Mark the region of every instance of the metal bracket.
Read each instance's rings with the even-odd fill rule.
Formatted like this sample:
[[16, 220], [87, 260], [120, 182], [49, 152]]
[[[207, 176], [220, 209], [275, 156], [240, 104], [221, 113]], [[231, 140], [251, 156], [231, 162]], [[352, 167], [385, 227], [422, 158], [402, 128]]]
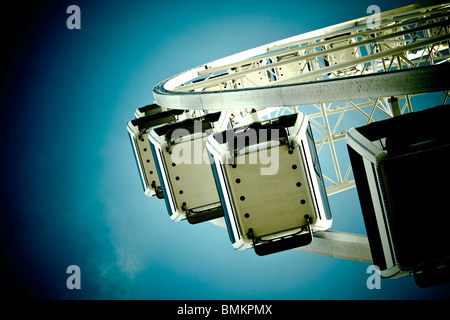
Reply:
[[[280, 237], [268, 240], [262, 240], [262, 238], [269, 235], [260, 236], [256, 237], [253, 234], [253, 230], [249, 229], [247, 236], [252, 239], [253, 245], [254, 250], [257, 255], [262, 256], [279, 252], [300, 247], [305, 246], [311, 244], [313, 237], [311, 226], [312, 219], [307, 215], [304, 216], [307, 221], [307, 225], [299, 227], [301, 229], [298, 233]], [[306, 233], [302, 232], [306, 230]]]

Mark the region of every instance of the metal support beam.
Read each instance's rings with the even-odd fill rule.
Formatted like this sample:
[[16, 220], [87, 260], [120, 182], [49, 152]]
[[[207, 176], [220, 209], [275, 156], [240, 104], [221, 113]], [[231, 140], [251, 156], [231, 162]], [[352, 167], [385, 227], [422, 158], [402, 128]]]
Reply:
[[394, 116], [398, 116], [401, 115], [401, 112], [398, 100], [396, 97], [391, 97], [389, 101], [390, 101], [392, 110]]
[[313, 242], [307, 246], [296, 248], [295, 250], [337, 258], [368, 263], [373, 263], [372, 257], [368, 241], [367, 236], [343, 232], [333, 231], [323, 231], [319, 232], [315, 232]]
[[332, 185], [326, 188], [327, 195], [330, 196], [338, 193], [352, 188], [356, 186], [355, 181], [353, 180], [351, 181], [343, 181], [339, 183]]
[[327, 133], [327, 136], [329, 143], [331, 153], [333, 162], [335, 169], [338, 181], [338, 183], [342, 182], [342, 177], [340, 171], [339, 165], [334, 146], [332, 134], [326, 113], [326, 109], [324, 104], [322, 102], [321, 106], [321, 110], [323, 117], [324, 122]]

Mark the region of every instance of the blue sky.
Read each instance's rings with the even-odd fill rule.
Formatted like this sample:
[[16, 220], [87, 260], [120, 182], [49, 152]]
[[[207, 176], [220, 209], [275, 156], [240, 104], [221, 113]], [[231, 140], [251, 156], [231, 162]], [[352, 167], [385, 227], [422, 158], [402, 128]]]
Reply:
[[[3, 68], [0, 112], [3, 175], [1, 181], [2, 283], [6, 283], [11, 297], [24, 296], [47, 299], [421, 299], [449, 298], [449, 285], [420, 290], [411, 278], [382, 282], [380, 290], [367, 290], [367, 264], [291, 251], [265, 257], [257, 257], [252, 250], [234, 251], [224, 230], [208, 223], [193, 226], [185, 222], [175, 223], [170, 221], [163, 201], [144, 196], [125, 126], [136, 108], [153, 102], [152, 89], [158, 82], [193, 67], [240, 51], [326, 26], [364, 16], [369, 5], [377, 3], [383, 11], [409, 3], [406, 1], [324, 1], [318, 2], [288, 1], [157, 1], [70, 1], [30, 2], [7, 12], [2, 32], [7, 44]], [[353, 189], [342, 194], [341, 198], [331, 198], [335, 230], [365, 233], [356, 193]], [[81, 8], [81, 30], [68, 30], [66, 8], [73, 3]], [[81, 290], [68, 290], [66, 268], [73, 263], [81, 268]]]

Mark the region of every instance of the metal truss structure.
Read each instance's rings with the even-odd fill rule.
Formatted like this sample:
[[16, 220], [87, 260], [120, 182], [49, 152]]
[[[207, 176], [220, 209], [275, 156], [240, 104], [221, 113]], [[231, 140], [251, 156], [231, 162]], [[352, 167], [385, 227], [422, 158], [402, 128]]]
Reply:
[[[258, 119], [272, 118], [301, 111], [308, 115], [314, 132], [316, 148], [324, 165], [323, 176], [326, 182], [328, 197], [355, 186], [347, 151], [344, 147], [347, 130], [353, 127], [415, 111], [416, 95], [439, 94], [442, 104], [449, 103], [450, 75], [450, 3], [423, 2], [342, 23], [261, 46], [202, 65], [172, 77], [156, 85], [153, 90], [155, 104], [167, 109], [202, 110], [206, 113], [217, 110], [229, 110], [234, 126], [247, 124], [256, 115]], [[298, 250], [353, 260], [371, 262], [371, 257], [367, 237], [335, 231], [323, 231], [316, 234], [314, 243]]]

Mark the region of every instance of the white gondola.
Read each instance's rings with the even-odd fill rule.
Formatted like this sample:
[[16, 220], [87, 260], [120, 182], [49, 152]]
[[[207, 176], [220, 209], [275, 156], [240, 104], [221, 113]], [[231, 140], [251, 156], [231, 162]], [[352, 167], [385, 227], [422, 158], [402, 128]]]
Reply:
[[150, 105], [145, 107], [137, 109], [135, 114], [138, 118], [128, 122], [127, 126], [127, 130], [129, 134], [141, 180], [145, 195], [150, 197], [155, 195], [159, 198], [163, 197], [161, 186], [157, 172], [148, 137], [148, 132], [151, 128], [178, 121], [185, 118], [184, 110], [179, 110], [161, 111], [160, 107], [156, 105]]
[[314, 231], [325, 230], [331, 227], [332, 219], [320, 166], [307, 116], [303, 112], [262, 122], [256, 122], [244, 127], [232, 129], [212, 135], [207, 139], [207, 147], [213, 158], [213, 167], [224, 211], [224, 215], [230, 239], [234, 248], [241, 250], [253, 247], [258, 255], [265, 255], [310, 244], [312, 240]]
[[186, 219], [193, 224], [218, 218], [223, 217], [223, 212], [210, 163], [210, 159], [205, 145], [207, 135], [226, 129], [229, 123], [229, 116], [227, 112], [219, 112], [210, 114], [157, 128], [150, 131], [149, 137], [153, 154], [156, 161], [156, 165], [169, 215], [174, 222]]
[[449, 225], [450, 217], [445, 199], [449, 196], [444, 184], [450, 177], [450, 168], [448, 164], [450, 156], [450, 137], [446, 123], [450, 115], [450, 106], [440, 106], [434, 108], [402, 115], [357, 128], [350, 129], [347, 136], [347, 143], [374, 264], [379, 267], [381, 276], [385, 278], [395, 278], [414, 274], [418, 285], [425, 285], [438, 279], [449, 279], [450, 249], [446, 233], [438, 230]]

